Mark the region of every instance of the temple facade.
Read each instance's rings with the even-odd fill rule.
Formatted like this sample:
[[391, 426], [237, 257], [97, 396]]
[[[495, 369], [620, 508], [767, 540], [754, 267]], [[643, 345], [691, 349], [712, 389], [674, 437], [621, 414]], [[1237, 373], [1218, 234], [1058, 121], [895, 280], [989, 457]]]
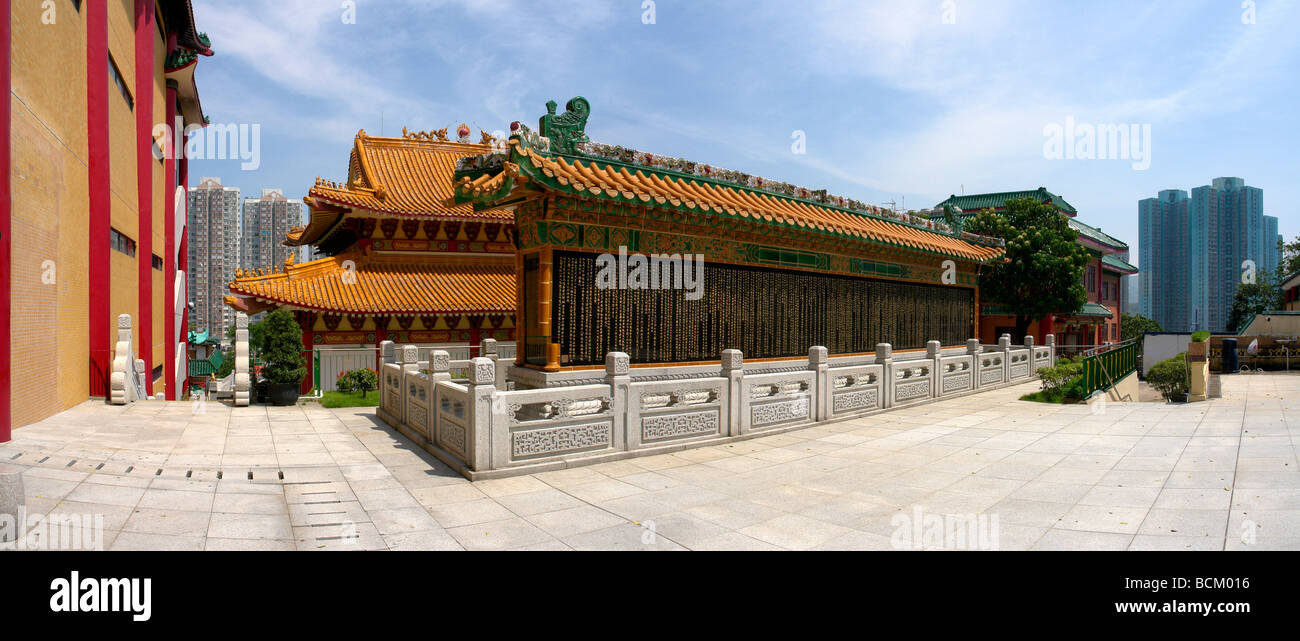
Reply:
[[[1088, 250], [1090, 259], [1081, 276], [1087, 295], [1087, 302], [1078, 312], [1049, 315], [1030, 327], [1029, 332], [1041, 343], [1049, 333], [1056, 336], [1057, 345], [1064, 348], [1101, 345], [1120, 341], [1120, 332], [1124, 276], [1136, 274], [1138, 269], [1129, 263], [1129, 245], [1077, 219], [1077, 210], [1060, 196], [1041, 187], [1033, 190], [952, 196], [937, 205], [935, 209], [955, 211], [960, 220], [987, 209], [997, 212], [1005, 211], [1008, 199], [1029, 198], [1052, 207], [1069, 218], [1069, 226], [1079, 234], [1076, 242]], [[984, 301], [981, 306], [981, 342], [992, 343], [1003, 334], [1014, 332], [1016, 318], [995, 301]], [[1024, 338], [1013, 336], [1014, 341]]]
[[[292, 230], [283, 243], [289, 247], [311, 246], [327, 257], [299, 264], [292, 256], [273, 268], [238, 270], [225, 303], [249, 315], [275, 308], [291, 309], [302, 327], [305, 348], [371, 348], [386, 340], [429, 348], [463, 347], [473, 357], [482, 339], [489, 338], [508, 344], [515, 339], [515, 233], [513, 205], [479, 208], [453, 199], [452, 175], [458, 160], [487, 153], [494, 143], [489, 134], [471, 142], [468, 127], [462, 124], [452, 140], [446, 129], [414, 133], [403, 130], [402, 137], [377, 137], [358, 132], [351, 151], [345, 183], [318, 180], [303, 199], [311, 212], [308, 225]], [[302, 391], [310, 391], [315, 383], [310, 367]], [[337, 374], [322, 364], [321, 377]], [[372, 367], [379, 368], [377, 352]]]
[[812, 346], [825, 346], [833, 354], [869, 353], [885, 341], [902, 350], [924, 348], [930, 339], [955, 346], [980, 333], [978, 278], [981, 267], [1004, 256], [1001, 240], [957, 232], [939, 220], [893, 212], [827, 193], [690, 161], [592, 142], [584, 134], [590, 107], [584, 98], [574, 98], [559, 115], [551, 102], [536, 131], [512, 122], [510, 140], [486, 152], [459, 160], [454, 199], [480, 213], [511, 209], [518, 232], [515, 266], [517, 366], [545, 371], [599, 367], [609, 352], [625, 352], [636, 365], [717, 362], [723, 349], [741, 349], [748, 359], [800, 357]]

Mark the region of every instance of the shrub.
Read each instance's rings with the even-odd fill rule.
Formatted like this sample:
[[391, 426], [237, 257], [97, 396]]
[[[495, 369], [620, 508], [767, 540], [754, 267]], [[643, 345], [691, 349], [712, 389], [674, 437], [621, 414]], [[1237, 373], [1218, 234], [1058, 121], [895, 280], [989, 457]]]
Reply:
[[1055, 366], [1043, 368], [1038, 371], [1042, 390], [1047, 391], [1059, 390], [1063, 392], [1068, 390], [1075, 381], [1082, 383], [1083, 366], [1081, 362], [1073, 362], [1062, 359]]
[[260, 354], [264, 365], [260, 374], [272, 384], [300, 383], [306, 374], [305, 360], [302, 354], [303, 347], [300, 327], [288, 310], [279, 309], [269, 314], [261, 324], [263, 327], [260, 345]]
[[355, 391], [359, 392], [363, 395], [369, 391], [377, 389], [377, 371], [367, 368], [361, 368], [340, 373], [336, 381], [336, 388], [340, 391], [346, 392]]
[[1209, 338], [1211, 334], [1209, 331], [1202, 330], [1195, 332], [1191, 335], [1191, 340], [1194, 342], [1205, 342]]
[[1171, 400], [1175, 397], [1179, 397], [1187, 393], [1189, 387], [1186, 364], [1186, 351], [1176, 356], [1156, 364], [1148, 371], [1146, 381], [1166, 398]]

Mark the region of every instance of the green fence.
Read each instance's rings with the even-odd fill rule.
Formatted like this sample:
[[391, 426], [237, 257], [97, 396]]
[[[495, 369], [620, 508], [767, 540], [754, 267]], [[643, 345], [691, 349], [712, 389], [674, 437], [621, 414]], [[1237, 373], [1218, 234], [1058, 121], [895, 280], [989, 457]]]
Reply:
[[1138, 346], [1137, 339], [1132, 339], [1123, 343], [1118, 344], [1102, 352], [1086, 357], [1083, 361], [1083, 377], [1085, 397], [1098, 390], [1108, 390], [1113, 384], [1136, 370], [1138, 361]]

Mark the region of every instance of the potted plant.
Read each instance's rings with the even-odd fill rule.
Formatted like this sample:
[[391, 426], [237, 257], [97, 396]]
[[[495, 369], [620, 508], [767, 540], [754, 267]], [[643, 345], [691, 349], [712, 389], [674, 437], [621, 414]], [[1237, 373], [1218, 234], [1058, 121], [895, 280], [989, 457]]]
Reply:
[[266, 381], [269, 400], [274, 405], [291, 405], [297, 401], [301, 383], [306, 374], [305, 360], [302, 354], [304, 348], [302, 342], [301, 329], [289, 311], [281, 309], [270, 313], [262, 323], [261, 341], [259, 353], [262, 361], [261, 378]]

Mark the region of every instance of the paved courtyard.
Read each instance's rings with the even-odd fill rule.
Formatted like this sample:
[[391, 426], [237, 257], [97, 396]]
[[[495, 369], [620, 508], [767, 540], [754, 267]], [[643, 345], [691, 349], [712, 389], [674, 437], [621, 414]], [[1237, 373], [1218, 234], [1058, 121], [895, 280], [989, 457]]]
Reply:
[[1103, 409], [1016, 401], [1036, 383], [736, 443], [507, 479], [470, 483], [378, 421], [373, 408], [330, 410], [317, 406], [233, 408], [223, 404], [143, 402], [121, 408], [91, 402], [14, 432], [14, 441], [0, 446], [0, 463], [23, 467], [28, 514], [103, 514], [106, 549], [270, 550], [545, 549], [884, 549], [975, 545], [913, 536], [927, 515], [996, 516], [998, 549], [1201, 550], [1300, 549], [1300, 474], [1295, 445], [1300, 436], [1300, 374], [1224, 376], [1222, 398], [1196, 404], [1110, 403]]

